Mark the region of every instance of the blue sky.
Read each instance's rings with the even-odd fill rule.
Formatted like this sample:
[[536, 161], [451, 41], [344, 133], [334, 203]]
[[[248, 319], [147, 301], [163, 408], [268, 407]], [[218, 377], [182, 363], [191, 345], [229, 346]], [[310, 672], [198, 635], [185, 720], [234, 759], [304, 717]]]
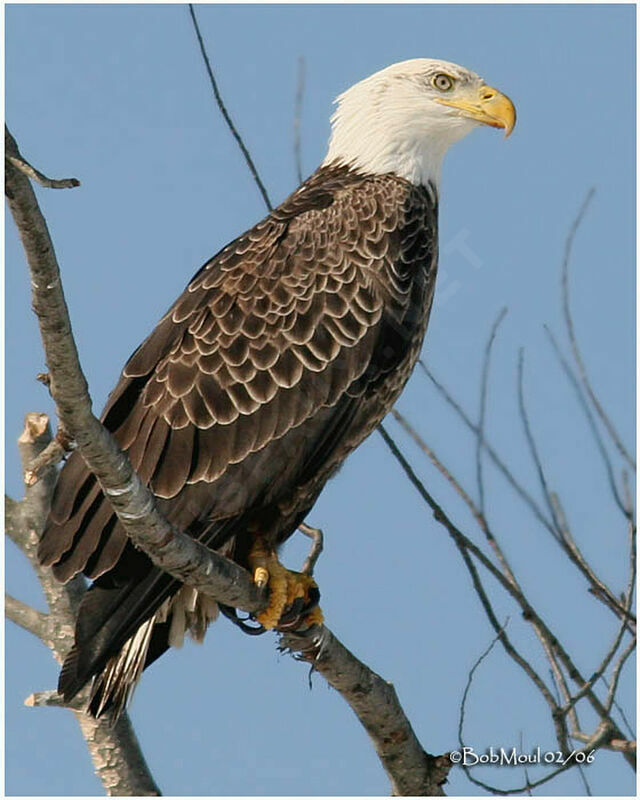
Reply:
[[[424, 355], [438, 377], [476, 416], [482, 352], [491, 324], [502, 305], [510, 308], [495, 347], [486, 433], [522, 481], [540, 497], [518, 418], [515, 385], [518, 348], [525, 347], [528, 406], [552, 487], [560, 493], [576, 539], [617, 593], [625, 586], [625, 529], [607, 491], [604, 471], [582, 415], [548, 345], [542, 323], [549, 323], [565, 345], [560, 302], [560, 265], [566, 233], [589, 187], [598, 189], [575, 243], [571, 282], [576, 326], [594, 384], [629, 448], [634, 441], [635, 155], [635, 8], [629, 5], [336, 5], [198, 6], [197, 10], [220, 88], [275, 202], [296, 188], [292, 121], [298, 56], [305, 56], [307, 78], [301, 129], [304, 174], [312, 172], [325, 154], [332, 99], [352, 83], [393, 62], [421, 56], [444, 58], [470, 67], [514, 99], [519, 123], [508, 141], [491, 129], [477, 131], [450, 152], [444, 166], [441, 202], [441, 272]], [[6, 109], [8, 123], [26, 157], [48, 175], [79, 177], [83, 187], [67, 192], [37, 191], [57, 249], [79, 350], [97, 411], [101, 408], [124, 362], [205, 259], [264, 215], [263, 203], [212, 100], [185, 5], [15, 5], [6, 7]], [[308, 522], [325, 528], [325, 550], [317, 571], [327, 623], [349, 648], [393, 683], [425, 748], [434, 754], [455, 748], [459, 704], [469, 670], [493, 636], [453, 545], [427, 511], [376, 434], [353, 455], [322, 496]], [[155, 777], [166, 794], [386, 794], [389, 786], [366, 736], [341, 699], [316, 676], [309, 692], [306, 668], [277, 653], [273, 636], [246, 638], [224, 621], [210, 631], [206, 643], [167, 655], [146, 674], [132, 705], [132, 719]], [[6, 789], [8, 794], [100, 794], [75, 721], [59, 709], [24, 709], [27, 694], [55, 686], [58, 668], [43, 646], [9, 623], [6, 640]], [[496, 473], [486, 471], [488, 515], [533, 600], [589, 675], [614, 634], [613, 622]], [[466, 740], [478, 750], [493, 745], [555, 748], [547, 711], [521, 674], [496, 647], [477, 674], [467, 710]], [[14, 498], [22, 494], [15, 442], [26, 411], [53, 409], [35, 374], [45, 368], [29, 300], [25, 262], [9, 222], [6, 259], [7, 489]], [[474, 441], [417, 371], [397, 405], [474, 494]], [[633, 775], [617, 755], [601, 752], [587, 774], [594, 794], [633, 794]], [[390, 419], [388, 425], [430, 489], [466, 531], [473, 527], [447, 486]], [[7, 547], [7, 590], [42, 608], [38, 587], [19, 554]], [[526, 622], [502, 596], [495, 606], [514, 639], [547, 674]], [[576, 795], [584, 788], [573, 772], [539, 792]], [[620, 699], [629, 713], [635, 688], [632, 665], [622, 677]], [[473, 787], [454, 769], [449, 794], [474, 794]], [[500, 786], [521, 783], [521, 772], [505, 769], [490, 777]], [[287, 564], [299, 564], [306, 543], [291, 543], [284, 552]]]

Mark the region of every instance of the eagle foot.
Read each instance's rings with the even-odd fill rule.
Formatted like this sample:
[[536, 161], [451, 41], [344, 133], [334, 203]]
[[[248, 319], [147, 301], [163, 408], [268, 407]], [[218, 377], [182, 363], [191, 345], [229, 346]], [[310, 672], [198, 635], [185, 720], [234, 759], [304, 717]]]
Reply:
[[254, 545], [249, 555], [249, 563], [256, 586], [269, 586], [269, 603], [265, 610], [255, 615], [256, 620], [267, 630], [275, 629], [291, 631], [309, 628], [313, 625], [322, 623], [323, 619], [322, 613], [318, 605], [320, 594], [318, 587], [313, 578], [305, 574], [286, 569], [279, 561], [274, 551], [266, 548], [262, 541], [258, 540]]

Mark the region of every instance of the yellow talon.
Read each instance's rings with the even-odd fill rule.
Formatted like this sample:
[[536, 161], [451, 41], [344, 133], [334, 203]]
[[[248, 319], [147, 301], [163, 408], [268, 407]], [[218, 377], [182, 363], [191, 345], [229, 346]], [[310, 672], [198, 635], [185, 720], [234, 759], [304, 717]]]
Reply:
[[260, 588], [262, 588], [268, 584], [269, 580], [269, 571], [264, 567], [260, 566], [255, 568], [253, 580], [255, 584]]
[[[262, 539], [258, 537], [255, 542], [249, 554], [249, 565], [253, 572], [254, 583], [260, 587], [269, 586], [269, 603], [266, 609], [256, 615], [256, 619], [267, 629], [275, 628], [286, 610], [291, 607], [296, 600], [308, 600], [310, 589], [318, 589], [315, 581], [310, 577], [304, 574], [290, 571], [281, 565], [273, 551], [266, 548]], [[314, 624], [321, 624], [323, 619], [321, 610], [317, 606], [303, 619], [303, 627], [309, 627]]]

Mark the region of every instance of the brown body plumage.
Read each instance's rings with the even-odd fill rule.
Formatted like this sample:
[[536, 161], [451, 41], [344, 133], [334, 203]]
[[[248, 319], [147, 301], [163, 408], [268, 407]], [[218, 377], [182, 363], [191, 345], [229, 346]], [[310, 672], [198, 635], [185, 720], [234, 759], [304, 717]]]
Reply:
[[[109, 400], [102, 418], [160, 501], [161, 510], [174, 525], [243, 564], [256, 531], [276, 547], [286, 540], [305, 517], [329, 477], [356, 446], [375, 428], [402, 390], [420, 350], [433, 294], [436, 265], [436, 213], [434, 188], [416, 187], [395, 176], [366, 176], [340, 166], [322, 168], [276, 210], [207, 263], [129, 361]], [[48, 526], [40, 543], [40, 557], [62, 581], [81, 571], [96, 582], [82, 603], [74, 650], [65, 663], [59, 687], [68, 699], [118, 655], [125, 644], [132, 649], [149, 646], [147, 664], [167, 648], [175, 608], [167, 607], [166, 599], [175, 596], [182, 584], [151, 565], [150, 559], [133, 548], [92, 474], [88, 472], [79, 454], [73, 454], [60, 475]], [[191, 599], [185, 624], [203, 629], [211, 612]], [[97, 686], [93, 712], [111, 701]], [[160, 610], [159, 618], [131, 641], [142, 625]], [[145, 663], [135, 663], [132, 673], [136, 679]]]

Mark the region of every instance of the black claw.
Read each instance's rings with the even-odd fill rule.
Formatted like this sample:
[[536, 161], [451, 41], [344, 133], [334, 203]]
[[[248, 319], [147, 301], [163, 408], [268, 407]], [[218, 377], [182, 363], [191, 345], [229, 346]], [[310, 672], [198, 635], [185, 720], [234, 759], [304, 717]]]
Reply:
[[[309, 589], [306, 598], [297, 598], [286, 610], [282, 615], [276, 627], [277, 631], [284, 631], [293, 632], [299, 630], [304, 618], [319, 604], [320, 596], [320, 591], [317, 586], [313, 586]], [[243, 619], [238, 616], [238, 612], [235, 608], [219, 603], [221, 613], [230, 620], [246, 634], [251, 635], [261, 635], [267, 631], [261, 624], [251, 625], [246, 622], [252, 617]]]
[[246, 620], [239, 617], [236, 609], [232, 607], [219, 603], [219, 607], [221, 612], [246, 634], [255, 636], [260, 635], [266, 632], [266, 630], [260, 623], [256, 626], [247, 624]]
[[319, 604], [320, 596], [320, 592], [317, 586], [313, 586], [308, 590], [307, 597], [303, 598], [296, 598], [281, 616], [276, 628], [280, 631], [293, 631], [297, 630], [305, 617]]

